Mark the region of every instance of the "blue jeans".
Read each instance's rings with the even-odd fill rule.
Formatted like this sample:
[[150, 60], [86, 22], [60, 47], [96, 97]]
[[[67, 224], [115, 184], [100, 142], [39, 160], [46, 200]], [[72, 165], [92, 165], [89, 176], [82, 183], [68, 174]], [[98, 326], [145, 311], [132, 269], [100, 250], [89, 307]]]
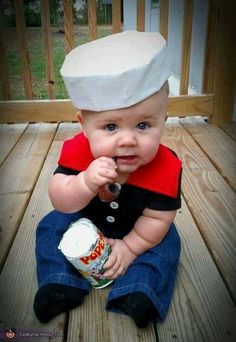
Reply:
[[[150, 249], [141, 255], [137, 257], [127, 270], [125, 274], [114, 281], [111, 286], [106, 305], [106, 309], [114, 312], [118, 312], [117, 308], [113, 307], [112, 301], [121, 296], [134, 292], [140, 291], [144, 293], [149, 297], [156, 308], [159, 315], [157, 319], [159, 321], [164, 320], [166, 314], [170, 303], [174, 288], [180, 252], [180, 238], [173, 222], [168, 232], [160, 244]], [[36, 237], [36, 247], [37, 275], [39, 287], [49, 283], [54, 283], [67, 285], [90, 291], [92, 287], [87, 280], [81, 276], [79, 272], [69, 263], [58, 248], [59, 243], [64, 233], [68, 228], [71, 223], [81, 218], [81, 213], [67, 214], [61, 213], [57, 211], [52, 211], [41, 220], [37, 228]]]

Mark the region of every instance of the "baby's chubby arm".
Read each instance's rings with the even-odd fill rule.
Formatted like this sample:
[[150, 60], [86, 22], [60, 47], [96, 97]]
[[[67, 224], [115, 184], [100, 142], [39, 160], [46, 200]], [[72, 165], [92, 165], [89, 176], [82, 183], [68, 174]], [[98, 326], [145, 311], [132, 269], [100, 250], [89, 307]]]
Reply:
[[49, 194], [53, 207], [59, 211], [67, 213], [73, 213], [85, 207], [97, 194], [100, 188], [107, 183], [114, 182], [117, 176], [116, 167], [117, 167], [115, 162], [111, 157], [102, 156], [92, 162], [85, 171], [81, 172], [77, 175], [67, 175], [60, 173], [55, 174], [52, 178], [49, 184]]
[[137, 256], [142, 254], [147, 250], [159, 244], [165, 236], [168, 231], [170, 225], [173, 221], [176, 214], [176, 210], [172, 211], [159, 211], [146, 208], [143, 213], [143, 215], [139, 217], [135, 224], [133, 229], [121, 240], [107, 239], [108, 243], [112, 246], [112, 252], [107, 262], [104, 266], [106, 270], [104, 277], [112, 279], [115, 279], [125, 273], [129, 265], [134, 261]]

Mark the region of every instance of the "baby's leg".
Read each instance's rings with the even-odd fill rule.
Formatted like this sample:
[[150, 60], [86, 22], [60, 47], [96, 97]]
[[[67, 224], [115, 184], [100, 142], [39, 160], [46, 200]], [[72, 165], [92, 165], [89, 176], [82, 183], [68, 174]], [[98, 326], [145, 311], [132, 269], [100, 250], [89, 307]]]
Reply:
[[78, 213], [74, 214], [65, 214], [54, 211], [43, 218], [37, 227], [36, 236], [36, 249], [37, 275], [39, 288], [35, 296], [34, 305], [34, 310], [36, 315], [40, 322], [46, 323], [47, 322], [60, 313], [68, 311], [81, 304], [85, 295], [89, 293], [90, 285], [67, 260], [58, 248], [62, 236], [72, 222], [76, 221], [81, 217]]
[[109, 294], [106, 308], [110, 311], [127, 314], [132, 317], [136, 325], [140, 328], [146, 327], [150, 321], [163, 321], [169, 307], [174, 288], [180, 252], [180, 239], [174, 224], [172, 224], [166, 236], [159, 245], [147, 251], [135, 259], [134, 263], [130, 266], [124, 275], [116, 280]]
[[135, 323], [138, 328], [146, 328], [150, 321], [155, 321], [158, 314], [156, 309], [149, 297], [143, 292], [139, 291], [136, 291], [117, 298], [111, 301], [111, 305], [118, 311], [111, 310], [115, 312], [125, 313], [133, 319]]

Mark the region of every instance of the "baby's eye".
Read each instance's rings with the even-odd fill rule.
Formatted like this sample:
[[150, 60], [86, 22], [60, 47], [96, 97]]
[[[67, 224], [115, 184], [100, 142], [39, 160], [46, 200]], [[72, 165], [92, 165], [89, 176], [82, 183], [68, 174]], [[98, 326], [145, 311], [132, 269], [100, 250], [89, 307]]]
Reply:
[[142, 122], [138, 124], [137, 127], [138, 129], [143, 130], [147, 129], [147, 128], [151, 126], [146, 122]]
[[106, 128], [107, 131], [112, 132], [116, 130], [117, 129], [117, 125], [113, 123], [109, 123], [111, 124], [107, 124], [105, 128]]

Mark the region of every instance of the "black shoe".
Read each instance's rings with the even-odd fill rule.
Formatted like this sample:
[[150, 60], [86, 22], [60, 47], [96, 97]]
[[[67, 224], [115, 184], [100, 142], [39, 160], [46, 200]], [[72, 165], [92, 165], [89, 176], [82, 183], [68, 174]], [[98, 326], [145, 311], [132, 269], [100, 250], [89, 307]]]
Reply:
[[148, 296], [146, 295], [142, 292], [134, 292], [127, 295], [120, 297], [113, 301], [112, 302], [112, 306], [113, 306], [120, 309], [134, 320], [135, 323], [138, 328], [146, 328], [147, 326], [150, 321], [154, 321], [157, 317], [157, 311]]
[[66, 312], [82, 304], [84, 297], [88, 292], [88, 291], [65, 285], [53, 283], [51, 283], [43, 286], [38, 290], [35, 296], [33, 308], [36, 316], [41, 323], [46, 323], [56, 316], [62, 313], [62, 312]]

